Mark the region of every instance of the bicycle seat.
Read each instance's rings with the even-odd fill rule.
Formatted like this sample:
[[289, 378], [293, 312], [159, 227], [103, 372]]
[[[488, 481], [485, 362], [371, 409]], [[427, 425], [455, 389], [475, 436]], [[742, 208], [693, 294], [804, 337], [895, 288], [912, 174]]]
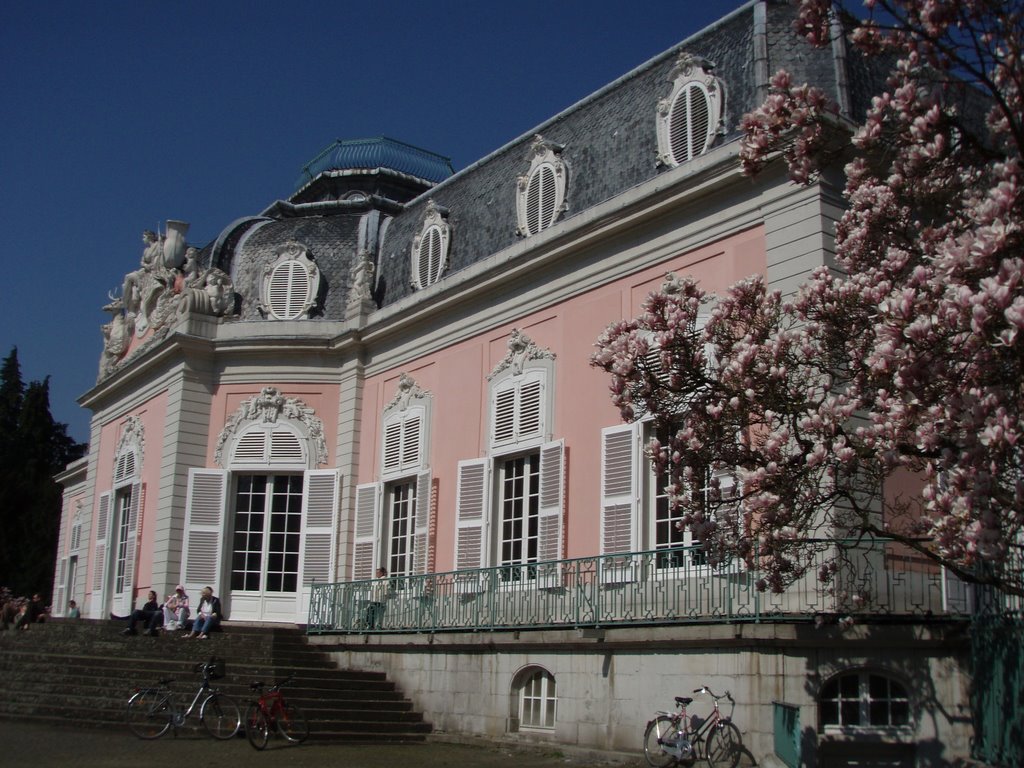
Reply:
[[168, 686], [172, 681], [173, 683], [173, 678], [169, 678], [171, 679], [162, 679], [158, 681], [158, 685], [164, 686]]
[[250, 683], [250, 687], [252, 690], [256, 690], [261, 689], [264, 687], [264, 683], [261, 681], [257, 682], [254, 682]]
[[693, 697], [679, 697], [675, 697], [675, 702], [679, 705], [686, 706], [693, 702]]

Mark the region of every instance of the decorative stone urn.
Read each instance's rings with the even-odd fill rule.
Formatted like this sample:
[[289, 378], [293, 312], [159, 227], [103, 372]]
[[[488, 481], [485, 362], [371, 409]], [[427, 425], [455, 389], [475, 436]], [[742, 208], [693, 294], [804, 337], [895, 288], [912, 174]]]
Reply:
[[163, 245], [163, 266], [167, 269], [180, 269], [185, 261], [186, 242], [185, 237], [190, 225], [186, 222], [174, 220], [167, 220], [166, 238]]

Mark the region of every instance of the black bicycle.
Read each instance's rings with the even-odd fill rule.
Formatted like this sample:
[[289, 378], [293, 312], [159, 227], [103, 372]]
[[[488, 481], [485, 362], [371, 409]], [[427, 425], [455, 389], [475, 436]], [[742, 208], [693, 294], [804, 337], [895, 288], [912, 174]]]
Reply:
[[156, 739], [173, 729], [181, 728], [189, 716], [198, 711], [200, 721], [212, 737], [225, 740], [235, 736], [241, 726], [240, 710], [232, 699], [211, 686], [210, 681], [224, 677], [225, 665], [222, 659], [211, 658], [209, 662], [201, 662], [194, 667], [193, 671], [202, 675], [202, 681], [191, 702], [184, 710], [180, 707], [177, 697], [169, 686], [173, 678], [159, 680], [154, 686], [136, 689], [127, 704], [127, 719], [129, 727], [136, 736], [145, 739]]

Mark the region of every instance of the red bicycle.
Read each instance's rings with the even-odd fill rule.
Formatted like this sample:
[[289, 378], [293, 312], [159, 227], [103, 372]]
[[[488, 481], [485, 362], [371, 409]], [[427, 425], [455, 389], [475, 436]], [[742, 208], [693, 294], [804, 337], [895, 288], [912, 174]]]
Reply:
[[269, 735], [273, 729], [281, 734], [288, 742], [297, 744], [302, 742], [309, 736], [309, 726], [305, 716], [299, 707], [284, 700], [281, 688], [294, 682], [294, 675], [275, 684], [264, 692], [265, 684], [261, 681], [251, 683], [250, 688], [259, 694], [259, 698], [247, 707], [245, 722], [246, 735], [251, 745], [258, 750], [263, 750], [267, 744]]

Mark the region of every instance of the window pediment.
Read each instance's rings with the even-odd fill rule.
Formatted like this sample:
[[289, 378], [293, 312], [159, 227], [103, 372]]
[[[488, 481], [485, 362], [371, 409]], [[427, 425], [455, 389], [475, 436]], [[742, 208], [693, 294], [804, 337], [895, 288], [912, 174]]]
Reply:
[[141, 417], [137, 416], [128, 416], [122, 426], [122, 432], [116, 449], [114, 469], [114, 487], [126, 484], [137, 478], [140, 472], [143, 458], [144, 440], [144, 430]]
[[[226, 466], [226, 462], [265, 466], [290, 464], [294, 465], [317, 466], [327, 464], [327, 450], [322, 421], [315, 415], [313, 410], [299, 399], [285, 396], [273, 387], [264, 387], [259, 394], [242, 403], [227, 421], [218, 438], [214, 459], [219, 466]], [[225, 454], [230, 444], [230, 455]]]

